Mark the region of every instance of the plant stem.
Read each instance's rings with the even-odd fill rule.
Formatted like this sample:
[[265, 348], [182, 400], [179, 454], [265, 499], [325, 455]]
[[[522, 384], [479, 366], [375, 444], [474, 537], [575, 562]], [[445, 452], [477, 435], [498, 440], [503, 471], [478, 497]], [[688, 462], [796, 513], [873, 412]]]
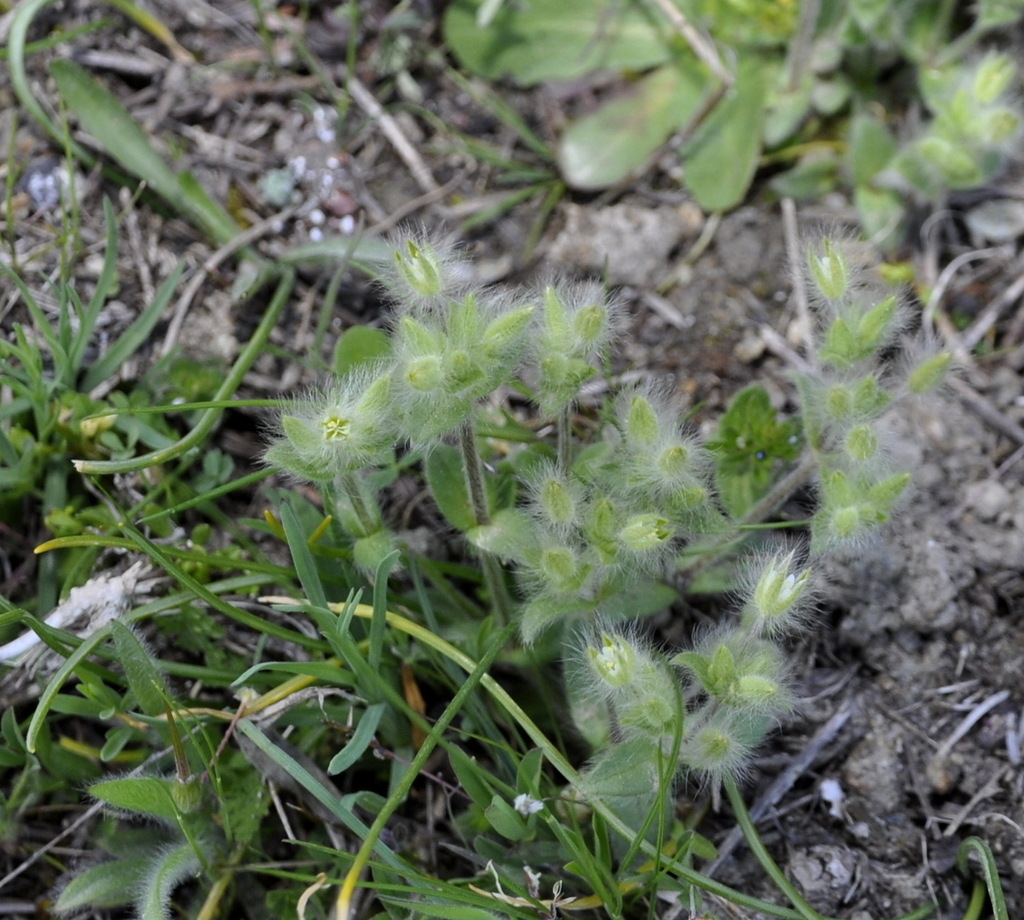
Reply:
[[559, 471], [563, 473], [568, 472], [571, 459], [571, 420], [572, 416], [571, 403], [563, 408], [557, 420], [557, 462]]
[[[768, 852], [756, 828], [734, 779], [727, 775], [723, 780], [728, 798], [734, 814], [746, 840], [756, 858], [776, 885], [786, 896], [805, 920], [825, 920], [794, 887]], [[936, 903], [927, 903], [896, 920], [924, 920], [937, 910]]]
[[[483, 463], [477, 448], [475, 425], [471, 417], [459, 428], [459, 445], [462, 456], [465, 479], [476, 523], [481, 526], [490, 523], [491, 519], [484, 482]], [[511, 603], [505, 582], [503, 570], [497, 558], [489, 553], [481, 553], [481, 568], [495, 618], [500, 626], [509, 622]]]
[[485, 490], [482, 460], [477, 449], [474, 423], [470, 418], [459, 428], [459, 447], [462, 453], [464, 473], [476, 523], [481, 526], [490, 523], [490, 513]]
[[790, 901], [799, 913], [807, 920], [822, 920], [822, 915], [818, 913], [796, 889], [786, 877], [765, 847], [754, 825], [734, 778], [727, 774], [723, 780], [726, 792], [737, 821], [747, 842], [758, 861], [776, 885]]
[[[769, 493], [757, 502], [736, 525], [737, 530], [761, 522], [771, 514], [799, 488], [809, 480], [820, 464], [816, 453], [812, 452], [803, 457], [800, 463], [773, 486]], [[695, 573], [710, 562], [716, 552], [720, 552], [739, 540], [742, 535], [737, 535], [736, 530], [729, 530], [699, 546], [699, 553], [693, 557], [680, 563], [676, 570], [680, 572]]]
[[376, 532], [380, 528], [376, 517], [369, 508], [363, 498], [357, 477], [355, 473], [350, 472], [339, 475], [338, 482], [348, 499], [357, 518], [364, 532], [361, 536], [368, 536]]

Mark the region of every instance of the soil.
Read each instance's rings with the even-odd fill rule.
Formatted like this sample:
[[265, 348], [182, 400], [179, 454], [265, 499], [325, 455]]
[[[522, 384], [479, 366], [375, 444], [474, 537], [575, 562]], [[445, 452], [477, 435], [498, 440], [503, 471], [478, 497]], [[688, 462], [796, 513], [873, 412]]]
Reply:
[[[112, 14], [117, 22], [29, 56], [28, 71], [37, 97], [52, 105], [56, 94], [45, 65], [56, 56], [77, 59], [120, 97], [139, 124], [243, 223], [269, 222], [254, 245], [269, 258], [300, 242], [364, 227], [373, 236], [402, 220], [456, 229], [488, 280], [521, 283], [552, 274], [606, 278], [620, 290], [629, 320], [615, 372], [622, 379], [645, 374], [665, 381], [701, 425], [712, 423], [735, 392], [754, 379], [765, 384], [779, 408], [793, 407], [789, 373], [803, 343], [778, 203], [757, 185], [745, 206], [711, 224], [659, 163], [637, 179], [597, 198], [566, 193], [546, 216], [539, 194], [503, 214], [465, 230], [503, 195], [501, 170], [477, 159], [456, 131], [530, 165], [544, 166], [450, 74], [440, 54], [436, 13], [418, 3], [419, 23], [405, 33], [389, 27], [385, 2], [366, 2], [356, 73], [369, 99], [343, 94], [347, 28], [326, 4], [310, 4], [315, 25], [305, 28], [290, 6], [268, 13], [263, 36], [250, 2], [160, 3], [153, 10], [197, 60], [176, 60], [166, 47], [98, 3], [53, 3], [38, 17], [29, 40], [50, 34], [57, 17], [64, 32]], [[1019, 296], [1004, 305], [973, 351], [960, 355], [960, 380], [941, 396], [893, 419], [893, 464], [914, 471], [914, 490], [884, 533], [855, 552], [828, 558], [822, 618], [793, 648], [804, 702], [763, 749], [745, 788], [770, 851], [817, 909], [841, 918], [896, 917], [941, 891], [961, 917], [967, 896], [953, 860], [960, 841], [974, 834], [990, 843], [1002, 875], [1011, 917], [1024, 916], [1024, 466], [1023, 313]], [[76, 280], [84, 300], [94, 284], [103, 235], [101, 197], [113, 194], [124, 227], [119, 296], [104, 312], [105, 334], [117, 335], [179, 261], [195, 272], [215, 251], [200, 233], [148, 194], [134, 199], [95, 170], [75, 177], [86, 253]], [[36, 268], [58, 262], [60, 152], [18, 107], [10, 86], [0, 85], [0, 148], [14, 153], [6, 168], [16, 187], [6, 231], [25, 266]], [[238, 262], [227, 260], [207, 280], [179, 326], [162, 325], [140, 364], [155, 360], [168, 342], [190, 355], [222, 364], [232, 359], [260, 316], [261, 300], [238, 304], [229, 293]], [[955, 347], [1022, 270], [1019, 240], [1013, 238], [959, 269], [941, 290], [937, 316], [958, 315], [966, 332], [941, 324]], [[289, 314], [274, 333], [274, 344], [290, 354], [310, 354], [331, 271], [305, 267]], [[316, 356], [327, 362], [339, 333], [356, 323], [380, 324], [380, 303], [363, 275], [347, 272]], [[899, 255], [913, 264], [921, 291], [936, 288], [939, 269], [972, 247], [954, 224], [944, 233], [910, 238]], [[315, 380], [315, 374], [274, 354], [261, 358], [239, 396], [281, 396]], [[742, 843], [715, 865], [716, 878], [776, 901], [778, 896]], [[561, 119], [561, 96], [542, 88], [508, 95], [542, 138], [552, 139]], [[256, 415], [239, 411], [217, 437], [243, 474], [260, 449]], [[796, 212], [797, 231], [812, 233], [823, 223], [855, 231], [850, 204], [838, 194], [827, 203]], [[274, 225], [270, 175], [294, 184], [293, 213]], [[704, 907], [724, 917], [748, 916], [709, 898]], [[708, 816], [704, 833], [731, 826], [726, 813]], [[1, 310], [5, 336], [16, 316], [5, 294]], [[320, 69], [314, 73], [302, 62], [302, 47], [311, 47]], [[687, 916], [668, 901], [658, 916]], [[125, 380], [142, 372], [134, 363], [121, 369]], [[374, 100], [393, 118], [382, 125]]]

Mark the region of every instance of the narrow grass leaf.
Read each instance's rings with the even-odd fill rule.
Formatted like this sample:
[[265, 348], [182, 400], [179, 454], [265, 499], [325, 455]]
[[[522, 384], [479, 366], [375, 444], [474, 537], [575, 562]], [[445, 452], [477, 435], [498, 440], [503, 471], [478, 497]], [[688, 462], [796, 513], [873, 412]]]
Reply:
[[53, 62], [50, 69], [61, 96], [67, 106], [79, 119], [84, 129], [100, 143], [112, 158], [134, 175], [142, 179], [155, 191], [172, 204], [179, 205], [180, 188], [177, 176], [153, 146], [145, 133], [121, 102], [82, 67], [69, 60], [60, 59]]
[[[251, 720], [243, 719], [238, 724], [238, 731], [281, 768], [297, 783], [326, 807], [339, 821], [360, 840], [365, 840], [369, 827], [344, 803], [349, 797], [339, 798], [336, 789], [324, 785], [286, 751], [279, 747]], [[405, 868], [401, 861], [385, 844], [376, 841], [377, 856], [390, 866], [400, 870]]]
[[109, 627], [103, 627], [86, 639], [70, 654], [48, 682], [41, 695], [29, 725], [26, 735], [27, 748], [31, 753], [35, 753], [38, 739], [46, 724], [46, 718], [55, 699], [63, 685], [74, 671], [83, 664], [86, 658], [109, 637]]
[[373, 614], [370, 626], [370, 643], [367, 658], [370, 668], [377, 672], [380, 667], [387, 624], [388, 576], [400, 557], [400, 553], [396, 550], [386, 556], [377, 567], [374, 576], [373, 599]]
[[328, 603], [321, 579], [307, 541], [307, 536], [303, 529], [292, 496], [287, 496], [280, 512], [288, 544], [299, 581], [302, 586], [306, 596], [315, 607], [326, 608]]
[[[31, 291], [19, 275], [8, 266], [0, 263], [0, 272], [15, 284], [22, 296], [22, 301], [29, 312], [37, 330], [42, 336], [51, 352], [54, 363], [59, 365], [59, 361], [68, 361], [68, 357], [64, 352], [63, 348], [46, 315], [32, 295]], [[22, 345], [21, 336], [19, 336], [19, 345]], [[29, 343], [25, 342], [26, 348]]]
[[152, 331], [162, 318], [180, 283], [185, 267], [183, 263], [179, 263], [160, 286], [153, 299], [101, 357], [86, 371], [81, 384], [83, 390], [88, 391], [111, 378], [131, 355], [132, 355], [147, 342]]
[[386, 707], [385, 703], [376, 703], [369, 706], [360, 718], [354, 732], [346, 745], [332, 759], [327, 767], [329, 775], [335, 775], [343, 772], [351, 767], [365, 752], [369, 747], [373, 739]]
[[242, 230], [228, 212], [212, 198], [191, 173], [185, 172], [178, 175], [178, 184], [180, 191], [180, 200], [171, 203], [182, 207], [209, 235], [216, 243], [221, 245], [232, 241]]
[[85, 354], [101, 312], [107, 300], [114, 292], [118, 280], [117, 271], [118, 243], [116, 218], [109, 198], [103, 197], [103, 209], [106, 234], [106, 241], [103, 265], [93, 293], [85, 310], [80, 319], [70, 352], [71, 365], [75, 372], [83, 365]]
[[[450, 901], [440, 902], [434, 905], [428, 901], [411, 901], [392, 899], [385, 899], [389, 905], [401, 908], [410, 912], [409, 916], [437, 918], [441, 920], [499, 920], [500, 915], [482, 908], [465, 905], [458, 905]], [[459, 896], [463, 896], [463, 892], [459, 891]]]

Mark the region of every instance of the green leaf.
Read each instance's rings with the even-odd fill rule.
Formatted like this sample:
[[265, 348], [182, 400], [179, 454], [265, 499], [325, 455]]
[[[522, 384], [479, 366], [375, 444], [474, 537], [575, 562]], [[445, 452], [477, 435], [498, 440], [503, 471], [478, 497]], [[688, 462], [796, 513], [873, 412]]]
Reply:
[[131, 173], [141, 179], [172, 206], [180, 209], [199, 224], [218, 243], [226, 243], [237, 235], [240, 229], [228, 213], [212, 199], [193, 177], [187, 174], [179, 176], [156, 150], [146, 134], [119, 100], [83, 68], [69, 60], [60, 59], [52, 62], [50, 70], [65, 104], [78, 118], [85, 130], [95, 137], [113, 159]]
[[865, 185], [890, 164], [897, 150], [897, 142], [886, 126], [878, 119], [867, 112], [859, 112], [851, 121], [848, 152], [849, 168], [855, 186]]
[[602, 800], [633, 827], [638, 826], [657, 798], [659, 779], [656, 767], [659, 760], [659, 754], [654, 743], [646, 738], [633, 738], [602, 751], [595, 757], [583, 779], [581, 790], [586, 798]]
[[402, 916], [439, 918], [439, 920], [499, 920], [499, 915], [478, 907], [456, 904], [451, 901], [432, 903], [428, 900], [420, 900], [412, 901], [381, 897], [389, 905], [408, 910]]
[[711, 211], [725, 211], [741, 203], [751, 183], [760, 157], [765, 110], [766, 88], [771, 79], [771, 68], [765, 58], [752, 54], [742, 61], [733, 89], [711, 114], [694, 140], [683, 151], [685, 184], [702, 208]]
[[485, 773], [483, 768], [477, 763], [476, 759], [471, 757], [461, 749], [453, 745], [447, 749], [451, 766], [461, 787], [476, 805], [485, 810], [490, 803], [494, 793], [484, 780]]
[[463, 471], [461, 455], [458, 450], [450, 445], [440, 444], [429, 452], [424, 465], [426, 479], [438, 507], [448, 522], [461, 532], [465, 532], [477, 526], [477, 521], [469, 494]]
[[644, 70], [668, 60], [672, 35], [668, 22], [639, 3], [622, 3], [618, 0], [560, 0], [556, 2], [505, 3], [485, 28], [477, 23], [478, 0], [457, 0], [449, 6], [444, 19], [445, 40], [463, 67], [492, 81], [510, 78], [527, 87], [548, 80], [569, 80], [597, 71]]
[[156, 777], [124, 777], [124, 778], [102, 781], [91, 785], [88, 790], [89, 794], [102, 801], [119, 809], [169, 820], [176, 821], [179, 812], [173, 800], [171, 788], [173, 780]]
[[594, 112], [569, 126], [558, 144], [557, 159], [567, 184], [579, 189], [600, 189], [611, 185], [645, 164], [673, 133], [692, 117], [709, 91], [709, 80], [700, 65], [688, 58], [658, 69], [637, 81], [628, 90], [606, 102]]
[[369, 747], [375, 735], [378, 726], [386, 708], [385, 703], [376, 703], [367, 707], [347, 744], [331, 760], [327, 769], [329, 775], [335, 775], [343, 772], [353, 765]]
[[160, 320], [164, 318], [168, 306], [177, 289], [186, 265], [182, 262], [175, 266], [168, 277], [157, 290], [151, 303], [144, 308], [130, 325], [98, 360], [88, 368], [81, 384], [81, 392], [87, 392], [112, 377], [124, 362], [148, 341], [152, 331]]
[[168, 694], [164, 679], [156, 667], [150, 653], [133, 631], [120, 620], [113, 620], [110, 625], [112, 637], [119, 661], [124, 670], [130, 688], [143, 712], [149, 716], [158, 716], [164, 713]]
[[792, 168], [772, 178], [769, 183], [772, 190], [778, 197], [790, 197], [800, 201], [816, 201], [836, 188], [839, 180], [839, 159], [832, 151], [823, 151], [803, 158]]
[[391, 339], [382, 329], [366, 326], [353, 326], [344, 332], [339, 340], [334, 353], [333, 368], [336, 373], [341, 374], [347, 373], [358, 367], [389, 356], [391, 352]]
[[[148, 861], [147, 870], [141, 882], [141, 892], [136, 900], [136, 909], [139, 920], [165, 920], [169, 915], [169, 905], [174, 889], [185, 880], [193, 876], [199, 871], [200, 863], [191, 843], [183, 842], [178, 845], [161, 851], [152, 859]], [[138, 879], [135, 888], [140, 887]]]
[[63, 888], [53, 909], [57, 913], [69, 913], [89, 908], [98, 909], [116, 907], [131, 902], [139, 877], [147, 868], [146, 858], [138, 857], [105, 862], [80, 872]]
[[707, 445], [717, 453], [716, 484], [725, 509], [735, 518], [740, 517], [770, 490], [779, 461], [794, 460], [800, 453], [799, 423], [794, 420], [780, 421], [767, 393], [762, 387], [754, 386], [743, 390], [734, 397], [719, 424], [717, 433]]
[[148, 137], [121, 102], [83, 68], [70, 60], [58, 59], [51, 64], [50, 71], [65, 104], [78, 118], [83, 128], [96, 138], [112, 158], [134, 175], [144, 180], [154, 191], [176, 206], [180, 192], [178, 177], [153, 147]]
[[525, 820], [506, 799], [496, 794], [492, 798], [490, 803], [484, 811], [485, 818], [494, 830], [502, 836], [511, 841], [519, 841], [524, 840], [531, 836], [531, 832]]

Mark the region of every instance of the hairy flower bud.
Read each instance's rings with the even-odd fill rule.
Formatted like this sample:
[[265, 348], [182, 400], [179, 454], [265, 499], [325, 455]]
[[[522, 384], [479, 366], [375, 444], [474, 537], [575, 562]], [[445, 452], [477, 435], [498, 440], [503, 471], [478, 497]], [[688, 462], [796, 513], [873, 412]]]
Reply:
[[795, 570], [795, 553], [791, 552], [785, 555], [776, 555], [768, 558], [754, 587], [744, 617], [744, 622], [749, 624], [757, 635], [775, 636], [792, 627], [801, 617], [804, 606], [810, 595], [811, 569], [804, 569], [801, 573]]
[[822, 255], [811, 254], [808, 259], [812, 277], [819, 291], [829, 300], [838, 301], [846, 294], [850, 281], [850, 274], [846, 258], [836, 247], [831, 240], [825, 239], [823, 245]]

